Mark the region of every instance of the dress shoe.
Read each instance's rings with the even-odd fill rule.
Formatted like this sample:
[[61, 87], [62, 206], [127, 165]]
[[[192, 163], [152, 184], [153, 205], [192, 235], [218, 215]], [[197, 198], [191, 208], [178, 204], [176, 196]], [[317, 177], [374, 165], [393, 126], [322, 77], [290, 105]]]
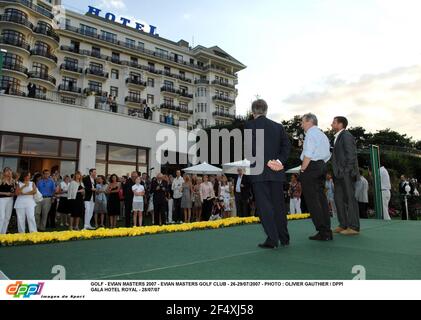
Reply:
[[333, 238], [332, 234], [329, 233], [325, 234], [319, 233], [313, 236], [309, 237], [309, 240], [318, 241], [332, 241], [333, 239]]
[[352, 229], [350, 228], [347, 229], [339, 233], [342, 235], [351, 236], [355, 236], [360, 234], [360, 232]]
[[347, 230], [341, 227], [337, 227], [333, 232], [338, 234], [341, 233], [341, 232]]
[[260, 244], [257, 246], [263, 249], [275, 249], [279, 246], [275, 245], [265, 242], [265, 243]]
[[289, 247], [290, 243], [289, 240], [288, 242], [282, 243], [281, 244], [282, 247]]

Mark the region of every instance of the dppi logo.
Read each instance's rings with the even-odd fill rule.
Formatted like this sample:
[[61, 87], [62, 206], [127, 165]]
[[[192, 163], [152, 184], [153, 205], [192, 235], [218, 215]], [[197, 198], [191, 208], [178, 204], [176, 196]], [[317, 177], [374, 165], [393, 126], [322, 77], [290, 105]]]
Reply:
[[14, 284], [10, 284], [6, 289], [6, 293], [9, 295], [13, 295], [15, 299], [16, 298], [20, 298], [21, 297], [25, 298], [29, 298], [34, 295], [40, 295], [43, 289], [44, 283], [45, 282], [40, 282], [37, 284], [22, 284], [22, 281], [18, 281]]

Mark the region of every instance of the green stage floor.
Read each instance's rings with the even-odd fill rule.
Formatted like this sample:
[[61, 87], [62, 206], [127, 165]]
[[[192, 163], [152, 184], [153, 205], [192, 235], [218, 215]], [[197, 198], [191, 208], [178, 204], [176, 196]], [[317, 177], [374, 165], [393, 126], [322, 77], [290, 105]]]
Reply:
[[264, 239], [263, 232], [260, 225], [241, 226], [224, 229], [199, 231], [185, 233], [163, 234], [133, 238], [121, 238], [14, 247], [0, 247], [0, 269], [11, 279], [52, 279], [51, 269], [55, 265], [65, 266], [68, 280], [101, 279], [118, 279], [197, 280], [201, 279], [236, 280], [314, 279], [351, 280], [354, 276], [352, 272], [353, 265], [365, 266], [368, 280], [376, 280], [421, 279], [421, 222], [411, 222], [366, 220], [362, 221], [362, 234], [358, 237], [336, 236], [334, 242], [312, 242], [306, 239], [315, 232], [310, 220], [290, 221], [291, 247], [267, 251], [258, 249], [256, 245]]

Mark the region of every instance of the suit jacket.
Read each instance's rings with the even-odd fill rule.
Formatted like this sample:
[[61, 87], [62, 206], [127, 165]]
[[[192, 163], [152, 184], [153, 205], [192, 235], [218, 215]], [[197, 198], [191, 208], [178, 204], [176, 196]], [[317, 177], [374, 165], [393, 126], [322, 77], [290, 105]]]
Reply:
[[122, 185], [123, 192], [124, 198], [124, 202], [129, 204], [133, 202], [134, 194], [132, 188], [135, 183], [133, 182], [131, 178], [127, 179], [125, 184]]
[[[264, 116], [260, 116], [259, 118], [247, 122], [244, 129], [251, 129], [253, 134], [252, 148], [253, 156], [256, 156], [256, 130], [260, 129], [264, 130], [264, 166], [263, 173], [259, 175], [251, 175], [250, 178], [252, 183], [269, 181], [276, 182], [282, 182], [286, 181], [285, 171], [277, 172], [271, 170], [267, 165], [268, 161], [278, 159], [285, 165], [290, 154], [291, 146], [290, 140], [283, 126], [280, 124], [269, 119]], [[256, 165], [252, 163], [252, 167]]]
[[[241, 188], [241, 192], [240, 197], [243, 199], [249, 199], [251, 196], [251, 182], [249, 177], [244, 174], [243, 175], [241, 181], [241, 185], [243, 185], [244, 186], [239, 188]], [[236, 189], [237, 183], [239, 178], [238, 174], [237, 177], [235, 179], [234, 190], [235, 194], [237, 194]]]
[[85, 189], [85, 194], [84, 201], [90, 201], [93, 196], [93, 200], [95, 203], [95, 193], [91, 190], [96, 187], [94, 186], [96, 185], [92, 185], [92, 183], [89, 175], [85, 177], [82, 179]]
[[336, 178], [342, 178], [347, 175], [356, 180], [359, 178], [359, 171], [356, 142], [352, 134], [348, 131], [344, 129], [338, 137], [335, 144], [334, 144], [332, 156], [333, 173]]
[[[163, 205], [166, 203], [166, 196], [168, 191], [169, 193], [169, 188], [167, 182], [162, 180], [161, 179], [161, 184], [158, 183], [158, 181], [153, 181], [151, 185], [151, 192], [153, 195], [153, 200], [154, 204], [158, 204]], [[156, 189], [160, 186], [159, 190]]]

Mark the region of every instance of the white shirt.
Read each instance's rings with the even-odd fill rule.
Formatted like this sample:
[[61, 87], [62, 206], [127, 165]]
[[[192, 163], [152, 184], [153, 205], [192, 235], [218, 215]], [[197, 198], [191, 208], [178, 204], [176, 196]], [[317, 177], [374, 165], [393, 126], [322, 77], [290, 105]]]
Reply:
[[[135, 192], [144, 192], [145, 190], [143, 185], [139, 184], [136, 184], [132, 186], [132, 191]], [[143, 196], [138, 196], [134, 195], [133, 200], [133, 202], [143, 202]]]
[[330, 148], [330, 144], [328, 139], [324, 132], [316, 126], [314, 126], [307, 130], [306, 135], [304, 142], [303, 151], [300, 158], [303, 161], [305, 157], [309, 158], [313, 161], [318, 161], [322, 160], [327, 163], [331, 157]]
[[388, 172], [384, 166], [383, 165], [380, 169], [381, 187], [382, 191], [389, 191], [391, 190], [391, 186], [390, 177]]
[[345, 129], [341, 129], [340, 131], [336, 133], [334, 137], [335, 137], [334, 142], [335, 145], [337, 140], [337, 139], [339, 136]]
[[[19, 195], [16, 200], [14, 207], [15, 209], [28, 208], [34, 208], [36, 205], [34, 198], [34, 195]], [[32, 191], [33, 189], [33, 182], [29, 182], [28, 186], [23, 189], [22, 190], [23, 193], [27, 193]], [[19, 188], [22, 188], [24, 185], [24, 183], [20, 182], [19, 183]]]
[[63, 181], [60, 184], [60, 188], [62, 192], [63, 193], [59, 196], [61, 197], [65, 197], [65, 199], [68, 195], [68, 191], [70, 183], [67, 183]]
[[241, 186], [242, 176], [238, 176], [236, 187], [236, 191], [237, 193], [241, 193]]
[[360, 180], [358, 180], [355, 184], [355, 196], [357, 201], [361, 203], [368, 203], [368, 192], [369, 186], [368, 182], [365, 177], [361, 176], [360, 175]]
[[180, 176], [181, 177], [176, 178], [178, 177], [175, 178], [172, 184], [173, 197], [174, 199], [178, 199], [182, 198], [182, 188], [184, 181], [184, 179]]

